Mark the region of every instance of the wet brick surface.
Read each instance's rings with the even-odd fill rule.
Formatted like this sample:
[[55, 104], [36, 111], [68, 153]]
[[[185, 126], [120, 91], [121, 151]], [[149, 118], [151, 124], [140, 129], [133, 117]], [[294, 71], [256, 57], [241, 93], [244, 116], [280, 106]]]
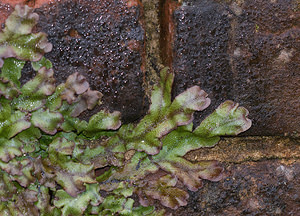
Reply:
[[[69, 0], [45, 4], [35, 10], [40, 16], [37, 29], [47, 33], [49, 41], [53, 44], [53, 50], [45, 56], [52, 61], [54, 66], [55, 76], [58, 82], [64, 82], [69, 75], [75, 72], [79, 72], [87, 78], [92, 89], [96, 89], [103, 93], [103, 107], [112, 110], [119, 110], [122, 114], [123, 121], [127, 122], [131, 122], [141, 117], [147, 111], [147, 103], [142, 85], [144, 76], [144, 71], [142, 71], [144, 46], [144, 31], [141, 21], [141, 7], [137, 4], [132, 4], [136, 1], [125, 2], [120, 0], [114, 1], [89, 0], [85, 1], [75, 0]], [[25, 68], [21, 78], [23, 83], [32, 78], [34, 74], [29, 64]], [[8, 7], [6, 4], [2, 3], [3, 11], [12, 11], [12, 7]]]
[[199, 85], [208, 92], [212, 101], [212, 106], [203, 113], [197, 115], [196, 124], [215, 109], [223, 100], [231, 99], [246, 107], [250, 112], [250, 117], [253, 121], [253, 127], [244, 135], [263, 135], [292, 134], [300, 131], [300, 87], [300, 73], [299, 69], [300, 59], [300, 48], [299, 5], [293, 0], [270, 1], [258, 0], [234, 1], [227, 3], [223, 1], [203, 0], [205, 1], [186, 1], [174, 11], [173, 16], [174, 26], [173, 69], [176, 73], [174, 95], [193, 85]]

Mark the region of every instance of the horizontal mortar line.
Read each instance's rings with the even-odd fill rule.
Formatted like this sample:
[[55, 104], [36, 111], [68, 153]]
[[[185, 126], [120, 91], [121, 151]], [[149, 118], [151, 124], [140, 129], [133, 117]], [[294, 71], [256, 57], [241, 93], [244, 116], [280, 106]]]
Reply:
[[228, 137], [221, 139], [219, 143], [213, 147], [209, 148], [201, 148], [190, 152], [184, 157], [191, 161], [212, 160], [216, 160], [222, 163], [226, 163], [239, 164], [250, 162], [257, 162], [271, 160], [300, 160], [300, 138], [280, 137], [278, 136], [274, 137], [248, 136], [246, 137]]
[[247, 135], [243, 136], [245, 135], [232, 136], [228, 136], [224, 135], [226, 136], [221, 136], [221, 138], [265, 138], [263, 137], [268, 138], [289, 138], [293, 140], [299, 141], [299, 145], [300, 143], [300, 137], [291, 136], [277, 135]]
[[235, 164], [242, 164], [252, 162], [256, 163], [255, 162], [259, 163], [257, 162], [272, 161], [276, 162], [274, 161], [289, 160], [295, 160], [300, 162], [300, 156], [298, 157], [285, 157], [287, 158], [283, 157], [263, 157], [259, 159], [251, 159], [251, 158], [240, 161], [218, 161], [222, 163]]

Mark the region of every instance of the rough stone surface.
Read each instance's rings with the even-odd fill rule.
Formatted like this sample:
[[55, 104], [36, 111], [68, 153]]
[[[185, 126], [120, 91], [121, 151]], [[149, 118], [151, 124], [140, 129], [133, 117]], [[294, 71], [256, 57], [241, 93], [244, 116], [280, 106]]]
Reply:
[[300, 27], [299, 2], [294, 0], [280, 0], [274, 1], [256, 0], [234, 1], [217, 1], [213, 0], [195, 1], [186, 1], [173, 12], [172, 16], [175, 24], [173, 54], [173, 62], [171, 66], [176, 73], [174, 95], [193, 85], [199, 85], [208, 92], [212, 100], [212, 107], [196, 118], [197, 123], [216, 108], [224, 100], [231, 99], [246, 107], [250, 112], [250, 117], [253, 121], [253, 127], [244, 135], [262, 135], [291, 134], [300, 132], [300, 87], [300, 73], [299, 69], [300, 63]]
[[[137, 1], [107, 0], [108, 1], [94, 0], [81, 1], [79, 0], [66, 0], [62, 1], [45, 4], [35, 10], [39, 14], [40, 18], [36, 29], [47, 33], [49, 41], [53, 44], [53, 50], [45, 56], [51, 60], [53, 64], [56, 78], [59, 83], [65, 81], [68, 76], [74, 72], [78, 72], [85, 76], [88, 80], [92, 89], [96, 89], [103, 93], [103, 107], [112, 110], [117, 110], [121, 111], [124, 122], [131, 122], [141, 117], [147, 109], [147, 102], [143, 87], [144, 71], [142, 67], [144, 63], [144, 29], [141, 22], [141, 14], [142, 10]], [[26, 82], [34, 75], [29, 63], [23, 71], [22, 82]], [[4, 3], [0, 4], [4, 7], [9, 7]]]

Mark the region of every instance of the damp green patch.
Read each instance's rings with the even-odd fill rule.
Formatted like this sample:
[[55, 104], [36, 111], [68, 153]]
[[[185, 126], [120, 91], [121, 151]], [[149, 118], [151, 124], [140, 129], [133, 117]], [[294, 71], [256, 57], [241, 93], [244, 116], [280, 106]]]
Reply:
[[[5, 28], [0, 34], [0, 61], [1, 65], [0, 86], [0, 215], [7, 215], [117, 215], [164, 215], [167, 211], [157, 206], [157, 201], [166, 208], [176, 209], [181, 206], [187, 205], [189, 196], [187, 190], [196, 191], [202, 187], [202, 179], [217, 181], [222, 178], [223, 169], [217, 161], [201, 161], [193, 163], [183, 157], [190, 151], [204, 147], [211, 147], [217, 144], [221, 135], [236, 135], [250, 128], [252, 122], [247, 118], [248, 110], [231, 101], [225, 101], [195, 129], [192, 122], [194, 112], [203, 110], [211, 104], [206, 92], [197, 86], [191, 87], [171, 100], [171, 93], [174, 76], [167, 68], [161, 69], [159, 82], [154, 87], [151, 94], [151, 103], [148, 113], [137, 123], [121, 125], [121, 113], [101, 110], [86, 121], [79, 118], [81, 113], [92, 109], [99, 104], [102, 96], [100, 92], [92, 90], [84, 77], [77, 73], [70, 75], [65, 82], [55, 86], [52, 63], [42, 55], [52, 49], [44, 33], [31, 33], [38, 19], [38, 15], [29, 7], [16, 6], [15, 10], [6, 22]], [[37, 72], [35, 77], [23, 85], [20, 84], [21, 71], [26, 61], [31, 61], [32, 69]]]

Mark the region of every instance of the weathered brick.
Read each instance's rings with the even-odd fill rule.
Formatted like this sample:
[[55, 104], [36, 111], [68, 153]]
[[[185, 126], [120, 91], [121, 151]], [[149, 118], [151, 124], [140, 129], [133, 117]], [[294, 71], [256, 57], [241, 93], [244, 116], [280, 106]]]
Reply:
[[172, 17], [173, 23], [168, 31], [173, 33], [173, 50], [166, 58], [173, 59], [170, 65], [176, 73], [174, 95], [193, 85], [199, 85], [208, 92], [212, 101], [211, 107], [196, 117], [196, 124], [224, 100], [231, 99], [246, 107], [250, 112], [250, 117], [253, 121], [253, 126], [245, 135], [264, 135], [291, 134], [300, 132], [300, 73], [299, 69], [300, 59], [300, 27], [299, 4], [294, 0], [287, 0], [267, 1], [263, 0], [225, 1], [208, 0], [200, 1], [186, 0], [182, 5], [173, 10]]
[[222, 162], [225, 168], [225, 177], [219, 182], [215, 183], [206, 181], [202, 189], [196, 192], [190, 193], [191, 197], [188, 206], [182, 208], [177, 210], [175, 215], [187, 215], [191, 216], [202, 215], [230, 216], [245, 215], [296, 215], [300, 210], [300, 204], [299, 200], [300, 194], [300, 185], [299, 181], [300, 173], [300, 151], [299, 138], [295, 138], [278, 136], [268, 136], [264, 137], [258, 136], [252, 137], [244, 137], [226, 138], [222, 139], [218, 145], [213, 148], [203, 148], [187, 153], [186, 158], [192, 161], [213, 160], [218, 160]]
[[[29, 1], [35, 8], [35, 12], [39, 14], [40, 18], [37, 26], [37, 30], [42, 31], [48, 34], [48, 39], [53, 45], [53, 50], [45, 56], [52, 61], [54, 66], [55, 76], [58, 82], [63, 82], [71, 73], [78, 72], [87, 77], [92, 89], [96, 89], [103, 93], [103, 107], [112, 110], [117, 110], [121, 111], [124, 122], [133, 121], [141, 117], [147, 109], [147, 101], [145, 95], [143, 86], [144, 72], [144, 29], [142, 23], [142, 8], [138, 0], [125, 1], [119, 0], [92, 0], [82, 1], [78, 0], [48, 1], [44, 0], [42, 1]], [[19, 1], [13, 2], [0, 0], [0, 10], [5, 18], [11, 13], [15, 4], [28, 1]], [[22, 83], [28, 81], [34, 74], [29, 64], [27, 64], [22, 75]]]
[[188, 216], [210, 215], [221, 216], [259, 215], [298, 215], [300, 210], [299, 199], [300, 184], [299, 180], [300, 176], [300, 160], [281, 161], [271, 160], [269, 161], [251, 162], [240, 164], [230, 164], [227, 168], [227, 177], [217, 183], [205, 182], [203, 188], [199, 191], [190, 193], [190, 198], [187, 206], [179, 208], [173, 215]]

